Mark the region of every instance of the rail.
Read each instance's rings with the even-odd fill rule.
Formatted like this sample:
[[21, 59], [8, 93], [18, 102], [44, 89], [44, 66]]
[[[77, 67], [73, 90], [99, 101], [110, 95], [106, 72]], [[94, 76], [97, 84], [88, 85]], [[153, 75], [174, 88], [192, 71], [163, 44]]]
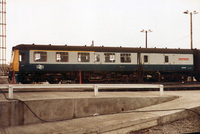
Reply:
[[75, 88], [80, 89], [94, 89], [94, 95], [97, 96], [98, 94], [99, 89], [125, 89], [142, 88], [156, 88], [160, 89], [160, 95], [162, 96], [164, 91], [164, 87], [163, 85], [155, 84], [45, 84], [47, 85], [43, 84], [1, 84], [0, 87], [0, 89], [8, 89], [8, 98], [11, 99], [13, 98], [13, 89], [26, 89], [33, 88], [41, 89], [56, 88], [71, 89]]

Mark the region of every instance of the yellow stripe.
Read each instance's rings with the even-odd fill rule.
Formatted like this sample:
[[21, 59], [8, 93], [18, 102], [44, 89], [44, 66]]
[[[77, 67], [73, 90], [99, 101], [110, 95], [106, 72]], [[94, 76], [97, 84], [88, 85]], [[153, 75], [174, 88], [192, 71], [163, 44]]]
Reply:
[[13, 63], [13, 71], [19, 71], [19, 50], [14, 50], [14, 54]]

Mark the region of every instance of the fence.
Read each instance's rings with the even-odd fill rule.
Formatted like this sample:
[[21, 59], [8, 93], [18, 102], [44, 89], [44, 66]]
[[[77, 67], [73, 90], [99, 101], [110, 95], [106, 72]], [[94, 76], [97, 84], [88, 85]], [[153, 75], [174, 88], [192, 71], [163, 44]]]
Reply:
[[163, 85], [153, 84], [46, 84], [48, 85], [42, 84], [2, 84], [1, 86], [0, 84], [0, 89], [8, 89], [8, 98], [12, 99], [13, 97], [13, 89], [24, 89], [35, 88], [35, 89], [54, 88], [75, 89], [94, 89], [94, 95], [97, 96], [98, 94], [99, 89], [125, 89], [142, 88], [156, 88], [160, 89], [160, 95], [162, 96], [164, 91], [164, 87]]

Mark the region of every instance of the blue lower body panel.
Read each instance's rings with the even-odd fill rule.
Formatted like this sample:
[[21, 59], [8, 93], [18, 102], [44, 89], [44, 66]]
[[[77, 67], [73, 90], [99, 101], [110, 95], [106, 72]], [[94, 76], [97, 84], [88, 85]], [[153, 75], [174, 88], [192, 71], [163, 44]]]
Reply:
[[[136, 71], [140, 67], [136, 65], [132, 65], [114, 64], [115, 65], [107, 64], [29, 64], [27, 65], [20, 65], [20, 66], [19, 70], [25, 72], [47, 72], [72, 71], [80, 71], [78, 70], [85, 71]], [[141, 69], [145, 71], [193, 71], [193, 65], [142, 65]]]
[[38, 64], [31, 64], [29, 65], [25, 65], [21, 67], [20, 66], [20, 71], [80, 71], [78, 70], [85, 71], [134, 71], [138, 68], [137, 67], [136, 65], [99, 65], [91, 64], [93, 65], [83, 64], [42, 64], [36, 65]]
[[145, 71], [193, 71], [193, 65], [143, 65], [144, 72]]

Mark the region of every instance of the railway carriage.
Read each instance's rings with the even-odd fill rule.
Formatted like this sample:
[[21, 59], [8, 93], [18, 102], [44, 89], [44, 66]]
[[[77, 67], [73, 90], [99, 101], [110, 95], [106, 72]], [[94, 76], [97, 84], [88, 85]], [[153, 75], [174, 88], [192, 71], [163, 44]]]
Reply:
[[50, 45], [21, 44], [13, 47], [13, 61], [12, 59], [10, 78], [12, 79], [14, 73], [17, 84], [18, 82], [24, 83], [43, 82], [47, 81], [50, 83], [81, 83], [125, 83], [148, 82], [171, 81], [186, 81], [190, 77], [195, 76], [198, 81], [199, 79], [199, 75], [197, 75], [199, 71], [199, 66], [198, 62], [199, 56], [199, 50], [179, 49], [168, 49], [146, 48], [139, 48], [117, 47], [105, 47], [101, 46], [97, 47], [89, 46], [72, 46], [62, 45], [64, 46]]

